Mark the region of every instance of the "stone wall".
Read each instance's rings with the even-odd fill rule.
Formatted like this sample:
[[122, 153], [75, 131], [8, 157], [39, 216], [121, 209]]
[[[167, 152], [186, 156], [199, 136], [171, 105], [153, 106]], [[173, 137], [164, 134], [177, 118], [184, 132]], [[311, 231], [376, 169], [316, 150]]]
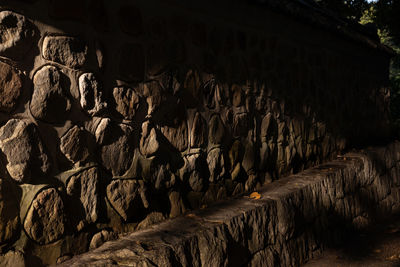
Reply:
[[378, 221], [382, 222], [390, 216], [400, 212], [400, 143], [396, 142], [384, 147], [376, 147], [349, 153], [340, 158], [282, 179], [265, 186], [260, 191], [260, 199], [251, 199], [246, 196], [229, 201], [222, 202], [215, 206], [164, 222], [149, 229], [135, 232], [125, 236], [118, 240], [108, 242], [99, 248], [71, 259], [59, 266], [123, 266], [127, 263], [132, 266], [250, 266], [254, 267], [265, 266], [300, 266], [313, 257], [320, 255], [321, 251], [328, 247], [340, 244], [348, 238], [349, 234], [362, 233]]
[[31, 262], [50, 264], [63, 257], [84, 252], [121, 233], [140, 229], [170, 217], [175, 217], [190, 209], [198, 209], [219, 200], [253, 190], [282, 176], [297, 172], [340, 154], [344, 149], [389, 137], [387, 120], [387, 83], [389, 55], [372, 40], [366, 43], [348, 38], [339, 32], [327, 31], [317, 24], [300, 20], [264, 6], [252, 6], [243, 1], [228, 2], [210, 3], [211, 10], [203, 3], [184, 4], [177, 1], [113, 1], [5, 0], [0, 2], [0, 158], [1, 162], [0, 241], [2, 252], [19, 251]]

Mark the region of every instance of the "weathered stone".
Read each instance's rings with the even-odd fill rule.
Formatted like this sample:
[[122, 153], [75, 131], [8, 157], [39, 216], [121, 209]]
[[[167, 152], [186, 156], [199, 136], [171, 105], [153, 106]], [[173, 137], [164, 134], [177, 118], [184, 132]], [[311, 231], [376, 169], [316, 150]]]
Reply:
[[137, 230], [145, 229], [153, 225], [163, 221], [166, 219], [164, 215], [162, 213], [158, 212], [153, 212], [148, 215], [147, 216], [143, 221], [139, 223], [136, 229]]
[[9, 65], [5, 63], [0, 61], [0, 112], [4, 112], [8, 113], [14, 110], [18, 104], [18, 100], [21, 94], [23, 89], [23, 85], [20, 74], [13, 68]]
[[254, 170], [255, 164], [255, 151], [254, 144], [250, 141], [245, 144], [245, 149], [242, 164], [243, 169], [249, 174], [251, 172], [255, 172], [255, 168]]
[[79, 78], [80, 103], [81, 107], [90, 115], [93, 116], [98, 114], [104, 110], [108, 106], [104, 101], [103, 103], [101, 85], [93, 73], [83, 73]]
[[35, 75], [33, 79], [34, 88], [30, 105], [31, 114], [38, 119], [50, 123], [58, 123], [62, 122], [67, 118], [71, 103], [66, 95], [67, 90], [69, 90], [69, 81], [67, 77], [54, 66], [43, 66]]
[[118, 236], [117, 234], [111, 231], [105, 230], [103, 228], [103, 230], [95, 234], [92, 238], [90, 242], [89, 249], [94, 249], [100, 246], [104, 243], [108, 241], [116, 239]]
[[216, 182], [221, 180], [225, 174], [225, 162], [223, 154], [221, 149], [219, 148], [213, 148], [208, 152], [207, 157], [207, 163], [209, 170], [210, 174], [209, 181], [212, 182]]
[[177, 150], [181, 152], [187, 149], [188, 143], [188, 132], [186, 120], [181, 120], [180, 124], [176, 126], [164, 126], [160, 129], [163, 134], [168, 140]]
[[211, 144], [220, 144], [222, 143], [225, 136], [225, 131], [224, 126], [222, 121], [218, 115], [214, 115], [210, 120], [209, 124], [209, 128], [208, 139]]
[[207, 133], [207, 128], [205, 120], [203, 118], [200, 113], [196, 113], [195, 117], [193, 121], [190, 136], [190, 146], [193, 148], [197, 148], [202, 147], [206, 143]]
[[111, 171], [113, 176], [121, 176], [127, 171], [131, 164], [133, 157], [134, 152], [133, 133], [133, 129], [129, 125], [123, 124], [117, 124], [106, 119], [103, 119], [99, 125], [96, 130], [96, 139], [101, 145], [101, 157], [103, 165], [107, 170]]
[[0, 55], [8, 57], [17, 60], [22, 59], [26, 54], [33, 46], [33, 41], [34, 31], [32, 27], [25, 17], [19, 14], [15, 13], [11, 11], [1, 11], [0, 14]]
[[[0, 179], [0, 244], [6, 243], [14, 238], [19, 228], [20, 222], [19, 216], [18, 201], [15, 197], [14, 192], [15, 188], [11, 187], [14, 186], [8, 181], [4, 179]], [[1, 263], [1, 257], [0, 260]]]
[[154, 188], [158, 190], [163, 189], [168, 189], [172, 187], [175, 183], [176, 182], [176, 178], [174, 174], [170, 171], [170, 169], [169, 165], [165, 165], [163, 164], [159, 166], [158, 167], [158, 172], [156, 171], [154, 172], [152, 182], [154, 184]]
[[122, 31], [128, 34], [133, 36], [137, 36], [143, 33], [143, 22], [141, 13], [140, 9], [135, 6], [128, 5], [124, 5], [119, 9], [118, 16], [120, 26]]
[[157, 81], [150, 81], [152, 82], [147, 82], [143, 84], [143, 94], [145, 98], [146, 96], [146, 101], [148, 105], [148, 115], [152, 115], [159, 108], [161, 103], [163, 99], [162, 92], [162, 88], [159, 82]]
[[169, 217], [171, 218], [176, 217], [182, 214], [186, 211], [185, 204], [184, 206], [183, 200], [180, 193], [176, 191], [172, 191], [169, 195], [170, 204], [171, 208], [170, 209], [170, 213]]
[[121, 114], [124, 118], [125, 119], [131, 120], [134, 118], [139, 106], [140, 99], [136, 92], [130, 88], [121, 87], [117, 87], [113, 89], [113, 95], [116, 106], [116, 111]]
[[65, 228], [65, 221], [66, 221], [64, 209], [64, 205], [60, 196], [54, 188], [48, 188], [50, 189], [45, 189], [39, 193], [33, 201], [26, 216], [24, 224], [24, 228], [29, 237], [41, 244], [47, 244], [56, 241], [64, 234]]
[[180, 171], [180, 175], [183, 180], [188, 182], [190, 187], [197, 192], [201, 192], [203, 188], [208, 177], [206, 176], [208, 175], [206, 171], [207, 169], [207, 163], [204, 157], [199, 153], [194, 154], [190, 154], [185, 157], [185, 163], [184, 167]]
[[265, 137], [269, 138], [275, 134], [274, 129], [275, 128], [274, 125], [275, 121], [273, 117], [272, 113], [268, 113], [263, 119], [261, 124], [261, 128], [260, 133], [261, 137]]
[[87, 55], [88, 49], [86, 44], [81, 40], [77, 38], [68, 36], [46, 36], [43, 41], [43, 47], [42, 49], [43, 57], [47, 60], [59, 63], [70, 68], [78, 68], [82, 67], [85, 63], [87, 59]]
[[146, 190], [143, 183], [136, 180], [130, 179], [116, 179], [111, 182], [107, 187], [107, 197], [110, 202], [114, 208], [123, 219], [128, 222], [135, 221], [139, 219], [145, 214], [145, 210], [149, 205], [145, 194]]
[[67, 159], [74, 163], [80, 161], [84, 161], [88, 158], [90, 154], [89, 145], [90, 140], [89, 139], [89, 133], [84, 130], [79, 128], [78, 126], [74, 126], [63, 135], [60, 140], [60, 148], [61, 152], [65, 155]]
[[24, 255], [21, 252], [17, 251], [13, 251], [11, 250], [9, 251], [3, 255], [0, 255], [0, 266], [24, 267], [27, 266], [26, 263]]
[[127, 81], [141, 81], [144, 79], [145, 67], [145, 63], [144, 50], [142, 46], [138, 44], [126, 44], [120, 49], [119, 69], [119, 73], [121, 76], [121, 78]]
[[7, 124], [0, 128], [0, 148], [7, 158], [7, 163], [6, 167], [11, 177], [18, 182], [23, 183], [29, 182], [36, 175], [41, 176], [49, 171], [50, 166], [47, 154], [45, 153], [43, 145], [39, 137], [34, 124], [16, 119], [12, 119], [7, 122]]
[[157, 153], [157, 152], [160, 148], [159, 139], [157, 135], [157, 133], [154, 127], [153, 128], [149, 121], [146, 121], [146, 122], [142, 124], [142, 135], [140, 141], [140, 151], [145, 157], [149, 157]]
[[100, 180], [99, 176], [99, 172], [97, 168], [90, 168], [70, 177], [67, 186], [67, 193], [73, 200], [75, 204], [74, 210], [78, 218], [73, 218], [79, 220], [78, 224], [84, 224], [82, 225], [93, 223], [97, 221], [100, 207], [99, 194], [99, 184]]

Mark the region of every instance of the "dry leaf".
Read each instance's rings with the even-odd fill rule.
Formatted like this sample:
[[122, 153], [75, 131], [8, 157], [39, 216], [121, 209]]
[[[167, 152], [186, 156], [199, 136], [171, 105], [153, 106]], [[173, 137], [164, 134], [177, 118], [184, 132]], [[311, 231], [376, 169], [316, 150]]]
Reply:
[[249, 198], [254, 199], [260, 199], [261, 197], [261, 196], [258, 192], [254, 192], [250, 194]]

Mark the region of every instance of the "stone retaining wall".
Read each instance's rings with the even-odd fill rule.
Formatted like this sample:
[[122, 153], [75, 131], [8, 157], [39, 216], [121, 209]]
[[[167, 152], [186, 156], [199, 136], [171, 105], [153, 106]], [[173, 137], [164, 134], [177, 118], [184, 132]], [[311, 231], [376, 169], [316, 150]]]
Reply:
[[[81, 253], [123, 233], [145, 228], [149, 225], [245, 192], [250, 192], [264, 184], [315, 165], [336, 156], [347, 148], [389, 137], [387, 104], [388, 98], [387, 81], [390, 55], [375, 41], [365, 37], [363, 42], [334, 31], [327, 31], [320, 24], [294, 16], [266, 6], [255, 6], [243, 1], [215, 1], [192, 3], [177, 1], [163, 1], [39, 0], [2, 0], [0, 7], [0, 252], [18, 251], [31, 263], [50, 264], [69, 256]], [[295, 12], [298, 1], [288, 1]]]
[[259, 190], [261, 197], [257, 199], [250, 199], [246, 196], [219, 203], [212, 207], [188, 214], [184, 217], [176, 218], [144, 230], [129, 234], [116, 241], [111, 241], [92, 251], [73, 258], [58, 266], [147, 266], [299, 266], [318, 254], [328, 246], [338, 244], [344, 240], [348, 232], [365, 230], [376, 221], [383, 220], [389, 216], [400, 212], [400, 143], [396, 142], [385, 147], [371, 148], [358, 152], [349, 153], [340, 158], [274, 182]]

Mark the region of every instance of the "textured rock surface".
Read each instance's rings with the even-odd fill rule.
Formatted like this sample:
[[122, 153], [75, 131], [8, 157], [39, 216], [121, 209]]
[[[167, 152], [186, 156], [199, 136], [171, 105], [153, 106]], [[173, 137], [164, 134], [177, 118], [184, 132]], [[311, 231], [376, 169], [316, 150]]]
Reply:
[[26, 266], [26, 262], [24, 256], [21, 252], [15, 251], [9, 251], [3, 255], [0, 256], [0, 265], [3, 266], [24, 267]]
[[107, 103], [103, 102], [100, 82], [98, 81], [93, 73], [83, 73], [79, 78], [80, 103], [82, 108], [88, 113], [93, 116], [97, 114], [107, 107]]
[[98, 247], [104, 243], [105, 242], [116, 239], [117, 238], [117, 234], [113, 233], [115, 232], [104, 230], [101, 231], [97, 233], [93, 236], [89, 246], [90, 249], [94, 249]]
[[[62, 266], [100, 265], [112, 262], [117, 265], [126, 262], [140, 266], [144, 265], [150, 261], [154, 264], [165, 266], [258, 266], [296, 266], [319, 254], [323, 248], [344, 240], [347, 231], [353, 227], [368, 227], [374, 220], [381, 219], [400, 210], [395, 208], [400, 196], [396, 193], [400, 184], [398, 180], [400, 142], [396, 142], [386, 147], [368, 149], [358, 153], [349, 153], [338, 159], [289, 177], [281, 179], [260, 189], [260, 199], [250, 199], [246, 196], [218, 204], [212, 207], [162, 223], [149, 230], [132, 233], [118, 240], [106, 243], [94, 251], [73, 258]], [[381, 161], [382, 155], [386, 155], [385, 162]], [[359, 224], [360, 216], [364, 218], [363, 223]], [[148, 245], [152, 248], [144, 250]]]
[[78, 126], [75, 126], [70, 129], [61, 137], [60, 142], [60, 148], [61, 152], [65, 155], [67, 159], [74, 163], [80, 161], [85, 161], [89, 156], [91, 151], [89, 147], [90, 139], [89, 133], [84, 130], [79, 128]]
[[7, 122], [7, 124], [0, 128], [0, 148], [6, 156], [8, 162], [6, 166], [8, 172], [11, 177], [18, 182], [24, 183], [30, 181], [37, 175], [41, 176], [45, 173], [47, 173], [50, 167], [49, 160], [39, 136], [34, 124], [16, 119], [12, 119]]
[[117, 124], [106, 119], [103, 119], [96, 131], [96, 138], [101, 146], [101, 158], [104, 166], [111, 172], [113, 176], [119, 176], [124, 174], [130, 166], [133, 158], [134, 149], [134, 145], [132, 141], [133, 136], [133, 132], [132, 128], [128, 125], [124, 124]]
[[140, 141], [140, 149], [141, 153], [145, 156], [148, 157], [153, 155], [159, 150], [160, 146], [156, 130], [152, 126], [149, 121], [142, 124], [142, 135]]
[[139, 106], [140, 97], [137, 95], [135, 91], [129, 88], [120, 87], [116, 87], [113, 91], [113, 95], [116, 106], [116, 108], [117, 112], [121, 114], [125, 119], [132, 120], [134, 117], [136, 113]]
[[64, 36], [46, 36], [43, 41], [43, 45], [42, 52], [44, 58], [51, 61], [56, 62], [71, 68], [78, 68], [82, 67], [85, 63], [87, 58], [87, 52], [88, 48], [84, 42], [74, 37]]
[[143, 184], [136, 180], [119, 179], [117, 180], [113, 180], [107, 187], [107, 197], [111, 204], [122, 218], [126, 221], [131, 221], [135, 219], [140, 218], [144, 213], [144, 209], [148, 207], [148, 204], [145, 195], [145, 189], [143, 186]]
[[90, 168], [70, 177], [66, 189], [68, 194], [72, 199], [71, 201], [74, 207], [75, 215], [73, 220], [77, 220], [77, 224], [79, 228], [83, 225], [93, 223], [97, 221], [100, 207], [100, 203], [99, 194], [100, 189], [99, 187], [100, 181], [99, 172], [97, 168]]
[[20, 74], [13, 68], [9, 65], [5, 63], [0, 61], [0, 112], [9, 112], [13, 111], [16, 107], [18, 103], [19, 98], [22, 93], [23, 87], [23, 83]]
[[22, 15], [15, 13], [11, 11], [2, 11], [0, 14], [0, 34], [2, 37], [0, 41], [0, 55], [9, 57], [13, 59], [20, 59], [25, 56], [28, 51], [33, 45], [32, 41], [34, 32], [29, 23]]
[[68, 114], [70, 107], [70, 102], [66, 94], [69, 89], [69, 83], [68, 79], [60, 70], [53, 66], [45, 66], [36, 73], [33, 80], [34, 88], [30, 105], [30, 111], [35, 118], [51, 123], [59, 123], [65, 120]]
[[48, 188], [50, 189], [45, 189], [39, 193], [33, 201], [24, 221], [24, 228], [29, 237], [41, 244], [47, 244], [57, 240], [63, 235], [66, 227], [65, 224], [66, 219], [65, 214], [64, 205], [60, 196], [54, 188]]

